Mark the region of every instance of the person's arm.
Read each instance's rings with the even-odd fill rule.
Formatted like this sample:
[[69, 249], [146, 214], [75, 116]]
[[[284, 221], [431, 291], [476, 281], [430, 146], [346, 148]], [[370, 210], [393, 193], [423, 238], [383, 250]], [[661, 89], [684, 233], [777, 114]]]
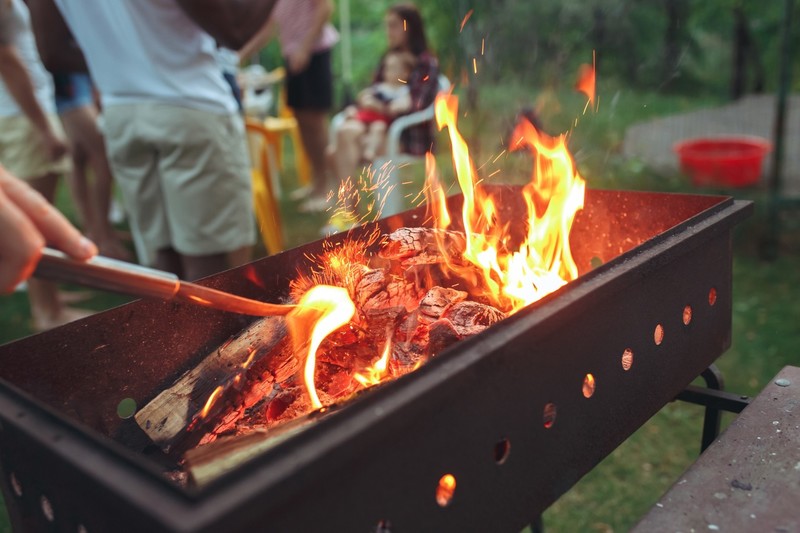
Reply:
[[307, 67], [313, 53], [314, 47], [333, 12], [333, 6], [331, 0], [313, 0], [314, 7], [309, 24], [309, 28], [300, 45], [288, 58], [288, 68], [291, 73], [298, 73], [303, 71]]
[[268, 19], [277, 0], [176, 0], [177, 3], [190, 18], [222, 45], [233, 50], [239, 50], [261, 29]]
[[0, 247], [0, 293], [11, 292], [17, 284], [31, 275], [38, 262], [43, 246], [47, 243], [78, 260], [86, 260], [97, 254], [97, 247], [79, 232], [57, 209], [50, 204], [37, 192], [22, 181], [14, 177], [0, 165]]
[[0, 45], [0, 75], [8, 90], [14, 100], [42, 138], [50, 158], [54, 160], [63, 156], [67, 151], [67, 147], [61, 139], [55, 134], [45, 113], [36, 99], [34, 86], [27, 68], [22, 61], [15, 46], [5, 43]]
[[38, 51], [43, 64], [51, 72], [89, 72], [85, 59], [61, 13], [52, 0], [27, 0], [31, 18], [31, 23], [35, 37]]
[[275, 29], [275, 24], [274, 19], [270, 18], [242, 48], [238, 50], [240, 61], [245, 61], [260, 50], [263, 46], [273, 38]]

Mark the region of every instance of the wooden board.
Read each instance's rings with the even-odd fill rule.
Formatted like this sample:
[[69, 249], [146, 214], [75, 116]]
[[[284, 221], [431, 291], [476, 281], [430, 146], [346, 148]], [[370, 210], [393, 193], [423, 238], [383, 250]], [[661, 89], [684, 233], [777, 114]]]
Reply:
[[679, 479], [632, 531], [641, 533], [656, 531], [765, 531], [791, 532], [800, 531], [800, 368], [787, 366], [774, 378], [728, 428]]

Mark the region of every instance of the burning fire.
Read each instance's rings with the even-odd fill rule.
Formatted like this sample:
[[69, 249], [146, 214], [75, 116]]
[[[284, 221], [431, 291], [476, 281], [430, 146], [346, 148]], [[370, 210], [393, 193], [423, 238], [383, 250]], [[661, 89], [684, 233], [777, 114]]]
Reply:
[[[520, 121], [512, 135], [514, 149], [529, 149], [534, 155], [534, 165], [530, 183], [523, 188], [523, 195], [527, 208], [526, 237], [516, 250], [509, 250], [509, 227], [497, 221], [497, 207], [492, 198], [482, 192], [466, 143], [456, 128], [459, 101], [452, 95], [439, 95], [435, 105], [436, 120], [440, 129], [448, 128], [456, 174], [464, 199], [461, 217], [466, 237], [464, 258], [483, 272], [482, 285], [486, 296], [501, 309], [515, 312], [578, 277], [578, 269], [570, 251], [569, 235], [576, 213], [583, 207], [585, 183], [578, 173], [567, 148], [565, 135], [553, 138], [538, 131], [527, 121]], [[431, 203], [435, 221], [441, 230], [450, 226], [450, 217], [444, 206], [444, 193], [431, 166], [434, 160], [428, 157], [428, 189], [433, 197]], [[450, 268], [457, 269], [451, 261]]]
[[[585, 183], [578, 173], [567, 148], [565, 136], [550, 137], [538, 131], [527, 121], [520, 122], [512, 134], [512, 150], [528, 150], [533, 154], [534, 162], [530, 183], [521, 190], [527, 212], [524, 240], [514, 249], [510, 249], [509, 223], [500, 221], [494, 200], [481, 187], [465, 141], [457, 129], [458, 100], [454, 95], [440, 95], [435, 102], [435, 117], [440, 129], [448, 128], [456, 174], [464, 200], [461, 216], [466, 242], [462, 257], [449, 257], [450, 249], [443, 241], [439, 243], [448, 268], [465, 279], [474, 278], [475, 266], [482, 273], [481, 279], [473, 279], [474, 289], [500, 309], [512, 313], [552, 292], [578, 276], [578, 269], [570, 251], [569, 236], [576, 213], [583, 207]], [[300, 283], [311, 287], [302, 297], [297, 307], [287, 317], [295, 353], [305, 353], [304, 384], [314, 408], [322, 407], [315, 385], [316, 352], [325, 337], [349, 322], [356, 312], [349, 294], [354, 289], [349, 281], [362, 265], [366, 246], [347, 242], [343, 246], [327, 252], [321, 271]], [[426, 158], [426, 192], [437, 229], [446, 229], [453, 223], [431, 153]], [[354, 379], [364, 387], [374, 386], [387, 377], [388, 364], [392, 354], [392, 341], [387, 340], [380, 358], [373, 365], [354, 375]], [[330, 278], [338, 278], [346, 288], [324, 285]], [[586, 81], [583, 86], [592, 100], [594, 86]], [[464, 259], [473, 266], [469, 269], [464, 266]]]
[[367, 368], [365, 372], [366, 375], [357, 373], [353, 376], [357, 381], [365, 387], [369, 387], [380, 383], [386, 375], [389, 361], [392, 351], [392, 344], [391, 339], [387, 339], [381, 358], [372, 366]]
[[355, 313], [355, 306], [345, 288], [322, 285], [316, 285], [305, 293], [295, 309], [287, 315], [287, 324], [291, 335], [294, 351], [298, 354], [306, 352], [304, 371], [304, 382], [314, 409], [322, 407], [316, 390], [314, 374], [316, 363], [316, 352], [323, 340], [331, 333], [348, 323]]
[[[512, 133], [510, 150], [526, 150], [533, 156], [533, 165], [530, 182], [521, 189], [526, 220], [502, 220], [500, 207], [481, 185], [466, 143], [457, 129], [458, 100], [452, 94], [438, 96], [435, 102], [435, 117], [440, 130], [448, 128], [456, 177], [463, 196], [463, 206], [460, 214], [462, 246], [453, 246], [453, 232], [449, 231], [455, 216], [449, 212], [433, 154], [426, 154], [426, 193], [435, 228], [432, 233], [441, 254], [446, 278], [452, 277], [464, 281], [470, 296], [488, 303], [500, 316], [514, 313], [578, 277], [578, 269], [570, 249], [569, 236], [576, 214], [583, 207], [585, 185], [566, 146], [566, 136], [551, 137], [539, 131], [527, 120], [521, 121]], [[315, 383], [317, 352], [326, 337], [349, 323], [357, 315], [354, 300], [359, 301], [359, 313], [350, 332], [358, 331], [361, 325], [364, 297], [357, 287], [369, 272], [377, 272], [368, 264], [369, 248], [379, 240], [380, 231], [376, 228], [373, 234], [326, 244], [322, 256], [310, 258], [319, 268], [292, 281], [292, 292], [299, 303], [286, 317], [293, 352], [304, 361], [302, 375], [303, 383], [312, 407], [316, 409], [323, 407]], [[338, 389], [341, 394], [354, 391], [351, 386], [371, 387], [395, 374], [393, 351], [401, 348], [393, 342], [394, 330], [390, 330], [378, 360], [352, 374], [353, 382]], [[594, 69], [581, 85], [592, 103], [594, 96]], [[219, 397], [221, 390], [215, 390], [203, 410], [204, 417]], [[425, 360], [421, 358], [402, 367], [402, 373], [412, 371]], [[410, 341], [407, 332], [396, 340], [406, 348]], [[355, 195], [347, 203], [351, 208], [361, 200]], [[251, 351], [243, 367], [248, 367], [255, 353]], [[378, 202], [367, 205], [369, 210], [380, 206]]]

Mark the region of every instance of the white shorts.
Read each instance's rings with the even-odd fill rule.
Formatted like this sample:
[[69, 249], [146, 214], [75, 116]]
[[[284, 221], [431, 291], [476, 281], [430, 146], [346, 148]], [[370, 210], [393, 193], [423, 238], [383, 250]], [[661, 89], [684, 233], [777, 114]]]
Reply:
[[[49, 158], [41, 137], [27, 117], [23, 115], [0, 117], [0, 161], [12, 174], [21, 179], [28, 180], [43, 177], [49, 174], [62, 174], [68, 172], [70, 168], [70, 159], [66, 156], [54, 161]], [[46, 115], [53, 130], [60, 138], [64, 139], [63, 130], [57, 115]]]
[[171, 248], [183, 255], [197, 256], [231, 252], [256, 242], [249, 160], [243, 121], [238, 114], [223, 115], [177, 106], [158, 103], [142, 103], [110, 106], [103, 111], [103, 127], [109, 160], [126, 209], [139, 260], [146, 265], [152, 265], [158, 250]]

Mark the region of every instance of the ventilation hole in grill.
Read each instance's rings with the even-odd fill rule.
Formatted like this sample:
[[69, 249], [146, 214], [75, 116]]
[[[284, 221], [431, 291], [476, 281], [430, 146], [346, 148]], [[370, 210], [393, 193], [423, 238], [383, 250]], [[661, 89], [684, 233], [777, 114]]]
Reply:
[[510, 452], [510, 442], [506, 437], [496, 443], [494, 447], [494, 456], [495, 462], [499, 465], [504, 464], [507, 459]]
[[17, 497], [21, 497], [23, 493], [22, 486], [15, 474], [13, 471], [10, 475], [10, 482], [14, 493]]
[[391, 533], [391, 523], [387, 520], [380, 520], [376, 526], [375, 530], [375, 533]]
[[552, 428], [556, 420], [557, 413], [557, 409], [555, 403], [548, 403], [544, 406], [543, 415], [543, 424], [546, 429]]
[[593, 269], [597, 268], [603, 264], [603, 260], [596, 256], [590, 259], [590, 265]]
[[587, 373], [585, 377], [584, 376], [582, 391], [585, 398], [591, 398], [595, 391], [596, 385], [594, 376], [590, 373]]
[[50, 501], [47, 497], [43, 495], [40, 499], [40, 503], [43, 514], [48, 522], [54, 522], [54, 511], [52, 505]]
[[436, 500], [439, 506], [444, 507], [450, 504], [456, 488], [456, 478], [451, 474], [446, 474], [440, 478], [436, 491]]
[[661, 345], [664, 339], [664, 329], [662, 325], [661, 324], [657, 324], [654, 331], [654, 341], [656, 345]]
[[688, 326], [691, 322], [692, 318], [692, 309], [690, 305], [686, 305], [683, 310], [683, 323]]
[[713, 287], [709, 290], [708, 297], [708, 301], [710, 306], [714, 306], [716, 302], [717, 298], [717, 293], [716, 289]]
[[634, 357], [634, 353], [630, 348], [626, 348], [623, 353], [621, 359], [621, 363], [623, 370], [628, 371], [632, 366]]
[[117, 407], [117, 415], [122, 419], [127, 419], [133, 416], [136, 412], [137, 406], [135, 400], [131, 398], [125, 398], [120, 401]]

